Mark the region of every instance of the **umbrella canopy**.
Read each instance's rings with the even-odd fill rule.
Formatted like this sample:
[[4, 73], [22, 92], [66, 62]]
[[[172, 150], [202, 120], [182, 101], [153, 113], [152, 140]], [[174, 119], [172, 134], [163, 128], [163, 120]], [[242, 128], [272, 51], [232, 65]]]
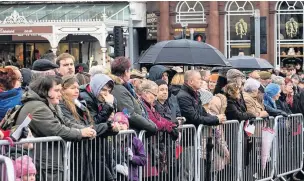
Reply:
[[258, 70], [267, 69], [272, 69], [274, 68], [267, 60], [259, 58], [257, 58], [249, 56], [234, 56], [228, 60], [231, 64], [233, 68], [242, 69], [260, 69]]
[[150, 47], [139, 59], [138, 63], [143, 64], [160, 64], [181, 65], [189, 65], [212, 66], [231, 66], [223, 54], [218, 50], [212, 46], [208, 44], [191, 40], [183, 39], [175, 40], [163, 41], [156, 44]]

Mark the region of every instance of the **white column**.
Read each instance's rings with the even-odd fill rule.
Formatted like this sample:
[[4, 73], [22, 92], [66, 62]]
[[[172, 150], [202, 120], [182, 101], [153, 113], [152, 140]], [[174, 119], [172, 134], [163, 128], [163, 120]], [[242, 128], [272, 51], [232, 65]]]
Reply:
[[106, 61], [107, 61], [106, 57], [107, 49], [106, 47], [102, 47], [101, 49], [102, 53], [102, 65], [105, 66], [106, 66]]

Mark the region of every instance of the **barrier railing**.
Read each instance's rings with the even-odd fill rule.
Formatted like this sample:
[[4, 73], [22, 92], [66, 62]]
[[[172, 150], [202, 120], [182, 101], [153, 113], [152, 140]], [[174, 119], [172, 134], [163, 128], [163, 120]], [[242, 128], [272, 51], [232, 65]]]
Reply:
[[[36, 180], [46, 180], [59, 181], [66, 180], [66, 174], [65, 170], [67, 170], [66, 165], [67, 167], [66, 160], [67, 155], [66, 150], [66, 144], [64, 140], [59, 137], [56, 136], [52, 137], [27, 138], [13, 144], [12, 146], [7, 140], [0, 140], [0, 155], [3, 155], [13, 160], [15, 160], [20, 157], [27, 156], [32, 158], [32, 162], [36, 167], [37, 172], [36, 176]], [[26, 164], [25, 168], [30, 166], [29, 159], [27, 159], [26, 163], [21, 162], [21, 167], [24, 167], [23, 164]], [[29, 176], [29, 173], [23, 173], [23, 169], [20, 174]], [[30, 169], [26, 169], [27, 171]]]
[[303, 126], [303, 114], [293, 114], [288, 117], [279, 116], [275, 118], [276, 140], [275, 144], [276, 152], [275, 174], [277, 178], [281, 178], [287, 175], [301, 170], [303, 165], [303, 130], [302, 132]]
[[15, 176], [14, 167], [11, 159], [2, 155], [0, 155], [0, 180], [3, 181], [15, 181]]
[[157, 135], [147, 135], [146, 131], [141, 131], [139, 135], [139, 139], [144, 143], [147, 157], [147, 165], [140, 169], [140, 174], [139, 178], [144, 181], [148, 180], [159, 181], [157, 180], [175, 181], [179, 180], [186, 181], [192, 181], [196, 177], [195, 166], [197, 163], [197, 149], [196, 129], [194, 125], [184, 125], [179, 127], [179, 135], [177, 140], [172, 140], [172, 136], [168, 133], [164, 132], [158, 132]]
[[275, 137], [274, 139], [275, 134], [274, 130], [275, 126], [273, 117], [269, 117], [271, 118], [263, 119], [258, 118], [247, 123], [255, 125], [255, 131], [253, 135], [249, 136], [244, 130], [244, 124], [248, 124], [243, 121], [240, 127], [242, 134], [240, 134], [242, 144], [241, 145], [241, 151], [242, 149], [241, 157], [242, 161], [240, 165], [239, 164], [240, 177], [242, 181], [257, 181], [272, 180], [274, 173], [274, 163], [275, 159], [274, 154], [275, 149], [274, 147]]
[[0, 181], [10, 181], [14, 169], [9, 159], [14, 160], [25, 155], [31, 157], [37, 169], [36, 180], [68, 181], [89, 180], [126, 180], [150, 180], [157, 181], [161, 180], [172, 181], [231, 181], [262, 181], [277, 178], [286, 179], [283, 177], [301, 170], [303, 165], [303, 114], [294, 114], [287, 117], [280, 116], [266, 120], [260, 119], [250, 121], [255, 127], [254, 135], [249, 135], [243, 131], [245, 122], [230, 121], [218, 126], [208, 126], [200, 125], [197, 130], [194, 125], [184, 125], [179, 127], [178, 134], [159, 132], [155, 135], [150, 135], [142, 130], [137, 138], [134, 130], [121, 131], [115, 136], [98, 137], [92, 140], [84, 140], [77, 142], [66, 142], [59, 137], [27, 138], [13, 144], [5, 140], [0, 140], [0, 162]]
[[135, 161], [141, 162], [143, 158], [144, 160], [146, 155], [141, 155], [134, 150], [137, 145], [134, 148], [133, 143], [139, 144], [135, 140], [136, 134], [134, 130], [128, 130], [124, 131], [121, 131], [115, 136], [98, 137], [92, 140], [84, 140], [77, 142], [68, 142], [67, 149], [69, 153], [69, 160], [67, 161], [69, 166], [68, 175], [68, 180], [72, 181], [87, 180], [97, 181], [102, 180], [116, 180], [118, 181], [123, 180], [127, 181], [129, 177], [130, 178], [134, 177], [138, 177], [138, 171], [134, 165], [139, 164]]
[[197, 138], [198, 145], [197, 149], [198, 151], [198, 155], [197, 162], [198, 160], [197, 171], [197, 181], [219, 181], [238, 180], [238, 157], [240, 150], [239, 151], [238, 141], [240, 126], [239, 121], [228, 121], [223, 124], [218, 126], [209, 126], [199, 125], [197, 132]]

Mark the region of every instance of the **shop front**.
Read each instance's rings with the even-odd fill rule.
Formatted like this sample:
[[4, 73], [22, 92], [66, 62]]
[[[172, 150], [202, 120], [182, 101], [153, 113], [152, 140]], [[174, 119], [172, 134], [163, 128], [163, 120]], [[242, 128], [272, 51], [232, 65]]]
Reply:
[[276, 50], [275, 48], [276, 54], [275, 64], [277, 67], [284, 66], [291, 64], [300, 64], [303, 69], [303, 62], [304, 54], [303, 56], [304, 38], [303, 24], [304, 10], [303, 1], [281, 1], [277, 2], [276, 9], [276, 18], [275, 16], [276, 28], [275, 40]]
[[130, 14], [129, 3], [98, 3], [94, 4], [88, 3], [79, 3], [75, 2], [74, 4], [58, 3], [47, 3], [41, 4], [37, 3], [21, 4], [4, 4], [0, 6], [0, 61], [17, 60], [21, 66], [25, 66], [30, 65], [34, 61], [46, 53], [51, 52], [57, 54], [67, 52], [73, 55], [78, 62], [86, 62], [91, 57], [95, 57], [95, 60], [101, 64], [105, 64], [107, 60], [107, 45], [105, 41], [109, 31], [115, 26], [122, 26], [127, 27]]

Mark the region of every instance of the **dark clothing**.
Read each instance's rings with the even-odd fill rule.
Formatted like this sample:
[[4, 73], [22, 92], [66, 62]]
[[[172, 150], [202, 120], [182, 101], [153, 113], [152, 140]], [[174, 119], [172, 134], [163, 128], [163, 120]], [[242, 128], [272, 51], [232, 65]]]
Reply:
[[138, 132], [141, 130], [145, 130], [148, 132], [152, 133], [156, 133], [157, 129], [156, 125], [151, 121], [143, 116], [143, 112], [145, 112], [140, 105], [141, 105], [141, 102], [132, 95], [122, 84], [119, 80], [116, 80], [115, 83], [112, 93], [117, 100], [117, 108], [120, 112], [126, 109], [130, 115], [129, 119], [130, 129], [133, 129]]
[[217, 117], [218, 116], [213, 116], [207, 113], [205, 109], [203, 107], [200, 99], [198, 95], [193, 89], [186, 85], [183, 85], [177, 96], [177, 97], [181, 112], [181, 115], [186, 118], [186, 124], [194, 124], [197, 128], [200, 124], [209, 125], [219, 125], [219, 121]]
[[266, 92], [264, 90], [266, 89], [261, 85], [260, 84], [259, 91], [264, 94]]
[[86, 102], [86, 107], [89, 109], [90, 113], [94, 120], [95, 124], [104, 123], [106, 123], [113, 112], [115, 111], [113, 106], [110, 105], [104, 102], [100, 102], [93, 94], [91, 91], [89, 84], [85, 85], [80, 87], [80, 97], [79, 95], [80, 100], [85, 100]]
[[224, 93], [222, 89], [227, 85], [227, 79], [225, 77], [219, 76], [217, 82], [216, 86], [215, 87], [214, 92], [213, 94], [215, 95], [219, 93], [221, 94], [225, 94]]
[[180, 90], [182, 86], [183, 85], [172, 85], [169, 87], [169, 91], [171, 95], [172, 97], [172, 95], [177, 96], [177, 95]]
[[238, 100], [237, 100], [233, 98], [227, 94], [226, 93], [227, 99], [227, 107], [225, 113], [228, 121], [229, 120], [236, 120], [240, 121], [249, 120], [256, 117], [252, 114], [251, 113], [247, 113], [247, 108], [245, 102], [243, 98], [243, 96], [241, 93], [241, 98]]
[[163, 73], [167, 71], [169, 71], [169, 69], [161, 65], [155, 65], [151, 67], [149, 71], [149, 80], [155, 81], [161, 79], [162, 79]]
[[13, 108], [17, 105], [21, 105], [21, 101], [22, 93], [23, 93], [21, 88], [17, 88], [7, 91], [0, 92], [0, 119], [1, 121], [4, 117], [6, 113], [9, 109]]
[[158, 101], [155, 101], [155, 103], [154, 107], [159, 114], [166, 119], [171, 121], [177, 124], [178, 123], [176, 119], [177, 117], [181, 117], [181, 113], [180, 110], [176, 96], [173, 96], [173, 95], [167, 100], [166, 100], [164, 104], [162, 104]]
[[297, 107], [296, 112], [298, 113], [302, 113], [304, 116], [304, 91], [301, 91], [297, 96]]
[[[21, 124], [29, 113], [32, 115], [32, 119], [29, 124], [29, 128], [30, 128], [34, 137], [38, 137], [59, 136], [63, 139], [67, 141], [77, 141], [82, 139], [82, 137], [80, 129], [85, 127], [80, 125], [74, 124], [63, 118], [61, 111], [59, 106], [54, 106], [48, 102], [48, 100], [42, 98], [32, 90], [27, 90], [24, 94], [22, 98], [22, 104], [24, 104], [17, 117], [16, 124], [19, 125]], [[61, 143], [55, 142], [50, 147], [49, 143], [47, 148], [46, 143], [38, 143], [35, 145], [37, 149], [36, 152], [36, 163], [41, 163], [35, 166], [40, 167], [36, 170], [42, 169], [42, 174], [38, 176], [43, 180], [52, 180], [52, 177], [55, 178], [61, 177], [58, 179], [62, 181], [63, 169], [63, 159], [64, 151]], [[53, 170], [45, 166], [49, 165], [53, 165]]]
[[287, 113], [287, 114], [291, 114], [294, 113], [290, 110], [293, 109], [286, 101], [286, 96], [282, 91], [280, 96], [279, 98], [280, 99], [276, 101], [276, 103], [277, 109], [281, 110]]

